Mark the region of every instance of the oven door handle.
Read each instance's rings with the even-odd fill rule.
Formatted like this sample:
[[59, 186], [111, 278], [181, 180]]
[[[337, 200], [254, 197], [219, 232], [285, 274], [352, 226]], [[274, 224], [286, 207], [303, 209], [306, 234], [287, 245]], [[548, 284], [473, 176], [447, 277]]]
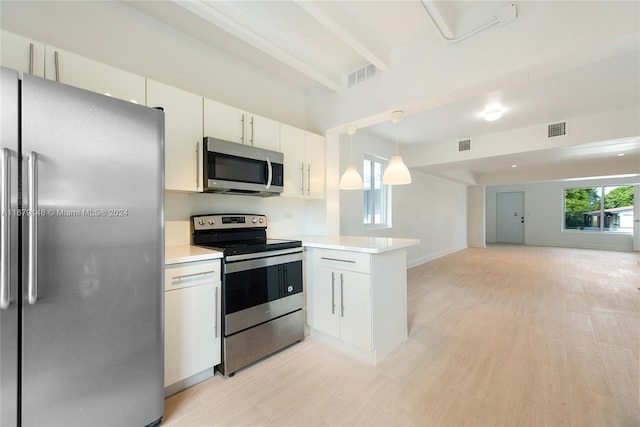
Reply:
[[271, 258], [282, 255], [294, 254], [298, 253], [302, 256], [302, 247], [294, 247], [296, 248], [283, 249], [279, 250], [267, 251], [255, 253], [236, 255], [231, 255], [226, 257], [225, 259], [227, 262], [231, 262], [262, 258]]
[[292, 262], [302, 262], [303, 257], [301, 252], [293, 253], [287, 255], [273, 256], [268, 256], [260, 258], [249, 259], [235, 262], [228, 262], [224, 264], [224, 275], [237, 272], [253, 270], [255, 269], [279, 265]]

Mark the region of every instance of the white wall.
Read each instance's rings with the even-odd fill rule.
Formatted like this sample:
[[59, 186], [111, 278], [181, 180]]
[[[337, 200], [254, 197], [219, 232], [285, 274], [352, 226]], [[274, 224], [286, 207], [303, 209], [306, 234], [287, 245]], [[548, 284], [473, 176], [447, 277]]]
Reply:
[[471, 186], [467, 187], [467, 236], [468, 246], [482, 248], [486, 247], [486, 238], [485, 234], [486, 230], [485, 223], [485, 186], [480, 185], [476, 186]]
[[[363, 190], [340, 190], [340, 235], [358, 235], [382, 237], [400, 237], [421, 239], [420, 245], [408, 248], [408, 265], [413, 266], [440, 257], [467, 247], [467, 190], [465, 185], [411, 170], [413, 184], [392, 187], [392, 228], [366, 228], [363, 222]], [[394, 145], [388, 141], [381, 140], [364, 132], [354, 135], [353, 154], [353, 162], [362, 176], [363, 153], [373, 154], [388, 159], [394, 154]], [[343, 134], [340, 139], [340, 175], [344, 172], [350, 158], [348, 136]]]
[[191, 244], [189, 217], [193, 215], [219, 213], [233, 213], [264, 214], [268, 218], [268, 237], [293, 237], [305, 234], [325, 235], [324, 217], [318, 217], [318, 213], [324, 211], [324, 200], [305, 200], [282, 197], [270, 197], [264, 198], [248, 196], [216, 194], [192, 194], [173, 192], [165, 192], [166, 246]]
[[629, 178], [559, 181], [491, 186], [486, 186], [486, 242], [496, 242], [496, 193], [501, 192], [523, 191], [525, 198], [525, 222], [524, 239], [526, 245], [553, 246], [628, 251], [632, 251], [632, 235], [626, 234], [568, 231], [563, 231], [564, 211], [564, 188], [585, 187], [608, 185], [624, 185], [635, 184], [639, 182], [638, 177]]

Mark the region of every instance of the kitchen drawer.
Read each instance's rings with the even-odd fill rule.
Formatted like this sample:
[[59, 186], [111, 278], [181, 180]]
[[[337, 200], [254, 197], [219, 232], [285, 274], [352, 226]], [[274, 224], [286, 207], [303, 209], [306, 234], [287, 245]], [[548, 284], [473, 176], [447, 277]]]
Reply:
[[219, 260], [207, 260], [205, 261], [198, 261], [185, 263], [169, 264], [165, 266], [165, 291], [169, 291], [202, 284], [206, 283], [217, 282], [221, 281], [221, 265]]
[[320, 267], [325, 267], [368, 274], [370, 274], [370, 261], [371, 257], [369, 253], [364, 253], [348, 251], [317, 249], [313, 249], [313, 255], [314, 263]]

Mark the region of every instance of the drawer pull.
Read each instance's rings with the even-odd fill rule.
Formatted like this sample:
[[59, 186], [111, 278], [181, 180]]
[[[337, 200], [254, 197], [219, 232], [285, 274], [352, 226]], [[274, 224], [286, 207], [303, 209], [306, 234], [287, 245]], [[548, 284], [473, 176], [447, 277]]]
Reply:
[[181, 275], [172, 277], [172, 280], [175, 281], [179, 281], [185, 278], [195, 277], [203, 275], [212, 274], [216, 273], [214, 272], [216, 271], [205, 271], [207, 272], [202, 272], [190, 274]]
[[348, 260], [333, 258], [325, 257], [321, 257], [322, 260], [333, 261], [349, 263], [356, 263], [356, 261], [352, 260]]

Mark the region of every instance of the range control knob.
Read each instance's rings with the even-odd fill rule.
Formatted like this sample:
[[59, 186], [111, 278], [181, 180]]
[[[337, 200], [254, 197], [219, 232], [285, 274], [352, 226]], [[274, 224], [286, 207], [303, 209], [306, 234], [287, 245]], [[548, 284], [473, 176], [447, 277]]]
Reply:
[[208, 221], [209, 225], [211, 225], [215, 224], [215, 223], [214, 219], [209, 219]]
[[206, 222], [202, 219], [200, 219], [199, 221], [198, 219], [198, 224], [200, 225], [204, 225], [205, 223]]
[[252, 220], [252, 223], [255, 223], [253, 224], [257, 223], [257, 218], [254, 217]]
[[264, 221], [263, 217], [262, 219], [261, 217], [259, 220], [259, 224], [260, 222], [262, 224]]

